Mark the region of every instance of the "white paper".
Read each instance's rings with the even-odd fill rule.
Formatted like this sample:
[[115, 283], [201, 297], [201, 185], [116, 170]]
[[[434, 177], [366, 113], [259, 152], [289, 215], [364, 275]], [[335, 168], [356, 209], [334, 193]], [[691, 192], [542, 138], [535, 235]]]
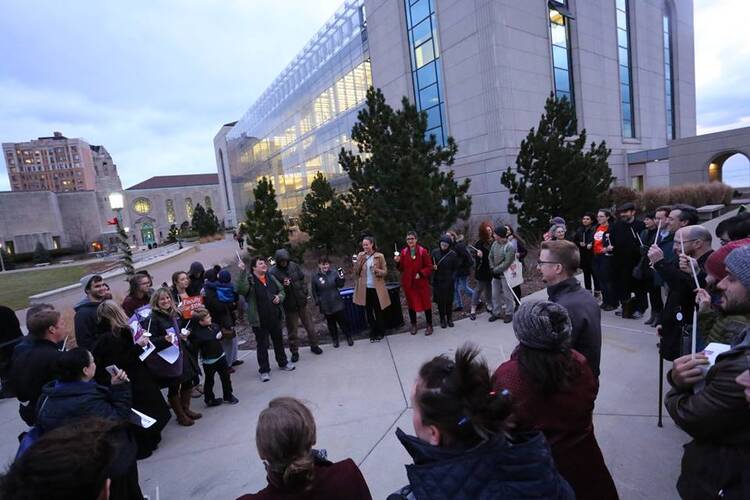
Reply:
[[731, 349], [731, 345], [715, 342], [711, 342], [706, 346], [704, 350], [704, 354], [708, 357], [709, 362], [709, 366], [713, 366], [715, 364], [717, 356]]
[[138, 425], [144, 428], [148, 428], [152, 426], [157, 420], [134, 409], [130, 410], [137, 416], [139, 421]]
[[156, 350], [154, 344], [149, 341], [143, 352], [139, 357], [140, 360], [143, 361], [152, 353]]
[[180, 351], [179, 347], [175, 346], [176, 345], [171, 345], [171, 346], [158, 352], [159, 356], [170, 364], [174, 364], [179, 358]]

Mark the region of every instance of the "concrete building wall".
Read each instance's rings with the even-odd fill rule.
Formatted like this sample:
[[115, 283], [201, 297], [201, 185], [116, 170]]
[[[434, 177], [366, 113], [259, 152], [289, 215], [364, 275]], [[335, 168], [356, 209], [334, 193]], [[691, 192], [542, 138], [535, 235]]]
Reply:
[[13, 242], [13, 249], [15, 253], [33, 252], [37, 242], [41, 242], [48, 250], [54, 248], [54, 238], [59, 238], [61, 248], [70, 245], [64, 232], [62, 216], [60, 211], [55, 193], [44, 191], [36, 192], [8, 192], [0, 193], [0, 239], [7, 248], [7, 242]]
[[[444, 0], [436, 3], [448, 135], [454, 136], [459, 148], [454, 169], [458, 178], [470, 177], [472, 181], [473, 215], [481, 218], [507, 216], [507, 192], [500, 182], [501, 173], [514, 165], [520, 143], [531, 127], [537, 126], [546, 99], [554, 88], [549, 23], [549, 8], [546, 1], [517, 2], [512, 0]], [[663, 11], [668, 8], [673, 18], [673, 69], [675, 82], [676, 130], [678, 138], [695, 134], [695, 97], [692, 1], [679, 2], [679, 7], [659, 0], [630, 0], [631, 71], [633, 79], [635, 138], [624, 138], [622, 128], [615, 1], [579, 0], [569, 3], [574, 19], [570, 23], [570, 41], [575, 101], [580, 130], [587, 129], [588, 142], [605, 140], [612, 150], [610, 165], [619, 183], [628, 183], [626, 153], [667, 145], [662, 30]], [[374, 86], [382, 88], [390, 104], [398, 108], [402, 95], [414, 98], [403, 0], [366, 0], [369, 46], [372, 62]]]
[[213, 142], [216, 160], [219, 182], [219, 199], [224, 214], [224, 222], [227, 227], [234, 227], [242, 216], [241, 214], [237, 214], [234, 197], [232, 193], [233, 188], [232, 183], [232, 175], [229, 166], [229, 155], [226, 137], [229, 132], [232, 128], [233, 124], [224, 124], [214, 138]]
[[709, 167], [712, 162], [716, 162], [720, 170], [722, 161], [730, 154], [739, 152], [750, 158], [750, 127], [743, 128], [680, 139], [670, 144], [670, 184], [680, 184], [690, 182], [709, 182]]

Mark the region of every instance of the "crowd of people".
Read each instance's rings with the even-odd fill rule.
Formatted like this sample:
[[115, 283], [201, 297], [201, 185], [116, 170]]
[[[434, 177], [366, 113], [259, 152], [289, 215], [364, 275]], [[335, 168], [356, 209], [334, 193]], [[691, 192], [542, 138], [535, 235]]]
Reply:
[[[491, 372], [476, 346], [465, 344], [451, 357], [441, 355], [421, 365], [410, 393], [415, 436], [398, 429], [395, 434], [415, 463], [406, 466], [408, 482], [388, 499], [560, 498], [599, 499], [619, 498], [593, 430], [593, 411], [599, 390], [602, 312], [612, 311], [628, 320], [650, 315], [645, 323], [657, 329], [661, 358], [673, 362], [665, 405], [674, 422], [694, 439], [685, 448], [677, 490], [683, 498], [747, 498], [750, 493], [750, 273], [750, 215], [740, 214], [721, 223], [715, 231], [722, 248], [712, 252], [713, 235], [698, 223], [697, 210], [687, 205], [660, 208], [639, 218], [632, 203], [618, 207], [616, 222], [607, 209], [585, 215], [574, 232], [558, 217], [541, 243], [537, 268], [547, 288], [548, 300], [524, 300], [510, 272], [526, 257], [526, 246], [510, 226], [482, 222], [474, 246], [460, 232], [447, 232], [431, 250], [420, 245], [415, 231], [405, 235], [405, 246], [386, 259], [372, 236], [362, 238], [362, 251], [353, 256], [354, 303], [365, 307], [371, 343], [385, 337], [384, 311], [392, 304], [386, 285], [389, 260], [398, 269], [410, 319], [410, 334], [418, 334], [418, 314], [424, 313], [426, 335], [433, 335], [432, 303], [436, 303], [440, 328], [454, 327], [453, 313], [469, 304], [471, 322], [485, 306], [489, 321], [511, 322], [518, 344], [508, 360]], [[270, 260], [256, 255], [239, 261], [239, 277], [217, 266], [207, 270], [198, 262], [155, 290], [149, 272], [139, 271], [130, 280], [129, 294], [118, 304], [102, 276], [91, 276], [84, 285], [85, 298], [75, 306], [75, 347], [66, 344], [69, 332], [59, 311], [49, 304], [34, 305], [27, 312], [28, 336], [16, 335], [1, 345], [3, 390], [19, 399], [19, 415], [30, 428], [19, 437], [18, 456], [0, 480], [0, 497], [12, 499], [47, 498], [109, 498], [141, 498], [137, 462], [155, 452], [173, 412], [179, 426], [191, 426], [203, 416], [192, 408], [192, 400], [202, 395], [206, 408], [238, 404], [231, 377], [239, 365], [236, 326], [242, 318], [253, 330], [261, 382], [271, 381], [269, 346], [281, 371], [294, 371], [299, 360], [299, 325], [305, 329], [312, 354], [323, 353], [310, 311], [314, 304], [325, 318], [334, 348], [339, 348], [339, 330], [351, 347], [353, 340], [340, 292], [346, 276], [324, 256], [311, 280], [282, 248]], [[269, 485], [241, 499], [303, 498], [326, 499], [372, 498], [365, 479], [351, 458], [334, 464], [316, 445], [315, 419], [303, 402], [285, 396], [272, 400], [258, 418], [255, 442], [266, 471]], [[221, 399], [214, 390], [216, 374], [221, 381]], [[286, 328], [289, 356], [282, 337]]]

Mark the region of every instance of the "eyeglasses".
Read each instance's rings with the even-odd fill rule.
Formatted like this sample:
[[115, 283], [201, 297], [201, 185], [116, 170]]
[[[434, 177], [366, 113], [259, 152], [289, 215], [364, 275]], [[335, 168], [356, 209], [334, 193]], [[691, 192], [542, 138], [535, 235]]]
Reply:
[[544, 264], [550, 264], [554, 265], [556, 264], [560, 264], [560, 262], [552, 261], [547, 261], [539, 260], [538, 262], [537, 260], [537, 265], [540, 266]]

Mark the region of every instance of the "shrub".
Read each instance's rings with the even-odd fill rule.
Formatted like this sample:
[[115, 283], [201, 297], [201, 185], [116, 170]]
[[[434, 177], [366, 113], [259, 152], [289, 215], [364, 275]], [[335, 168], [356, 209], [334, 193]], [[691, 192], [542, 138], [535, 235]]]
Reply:
[[[610, 187], [608, 194], [608, 199], [611, 206], [616, 207], [628, 202], [632, 202], [638, 204], [639, 193], [628, 187], [617, 185]], [[597, 210], [604, 207], [593, 207], [593, 210]]]
[[641, 193], [637, 193], [638, 198], [636, 202], [640, 209], [647, 212], [654, 211], [657, 207], [665, 205], [672, 205], [680, 203], [692, 205], [697, 208], [703, 206], [713, 204], [720, 204], [727, 205], [731, 203], [734, 191], [732, 187], [720, 182], [685, 184], [679, 186], [650, 188]]

